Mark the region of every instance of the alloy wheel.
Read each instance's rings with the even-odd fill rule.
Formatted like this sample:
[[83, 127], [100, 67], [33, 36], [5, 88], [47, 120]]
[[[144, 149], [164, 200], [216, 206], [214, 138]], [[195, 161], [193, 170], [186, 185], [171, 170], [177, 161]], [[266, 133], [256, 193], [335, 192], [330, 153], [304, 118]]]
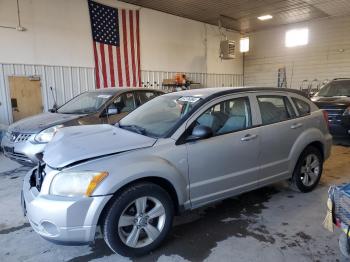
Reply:
[[132, 202], [123, 210], [122, 214], [119, 219], [118, 224], [118, 233], [120, 238], [123, 242], [126, 245], [133, 248], [138, 248], [146, 246], [154, 242], [161, 233], [163, 229], [165, 224], [166, 216], [165, 209], [162, 203], [157, 199], [153, 197], [148, 196], [144, 196], [136, 199]]
[[305, 157], [302, 167], [301, 165], [301, 173], [300, 171], [301, 179], [302, 183], [306, 186], [312, 186], [317, 180], [320, 174], [321, 167], [320, 162], [318, 158], [315, 154], [310, 154]]

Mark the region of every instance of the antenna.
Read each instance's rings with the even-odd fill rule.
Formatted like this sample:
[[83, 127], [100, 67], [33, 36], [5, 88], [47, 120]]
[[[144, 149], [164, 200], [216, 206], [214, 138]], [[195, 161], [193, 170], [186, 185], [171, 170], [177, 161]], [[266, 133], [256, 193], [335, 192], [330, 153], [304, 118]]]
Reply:
[[54, 103], [53, 108], [54, 112], [58, 111], [57, 110], [57, 103], [54, 93], [53, 88], [54, 87], [50, 86], [51, 93], [53, 98]]

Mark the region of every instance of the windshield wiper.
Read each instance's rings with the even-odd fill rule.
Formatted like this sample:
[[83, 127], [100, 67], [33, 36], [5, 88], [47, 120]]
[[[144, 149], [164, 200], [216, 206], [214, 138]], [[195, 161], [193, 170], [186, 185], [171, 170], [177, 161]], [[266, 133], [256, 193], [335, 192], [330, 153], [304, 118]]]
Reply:
[[135, 125], [119, 125], [120, 128], [130, 130], [128, 131], [132, 131], [138, 133], [142, 135], [145, 135], [147, 132], [145, 128]]

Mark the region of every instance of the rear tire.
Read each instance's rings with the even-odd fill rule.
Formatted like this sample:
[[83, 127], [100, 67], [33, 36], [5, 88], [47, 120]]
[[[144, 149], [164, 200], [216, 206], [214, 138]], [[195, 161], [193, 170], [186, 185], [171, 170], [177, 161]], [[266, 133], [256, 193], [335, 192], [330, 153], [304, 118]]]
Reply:
[[291, 181], [291, 187], [295, 190], [305, 193], [312, 191], [318, 184], [322, 174], [323, 170], [323, 158], [321, 153], [319, 149], [313, 146], [308, 146], [302, 153], [295, 167]]
[[158, 247], [165, 238], [171, 229], [174, 213], [174, 205], [170, 196], [162, 187], [152, 183], [139, 183], [126, 188], [114, 199], [106, 213], [102, 227], [103, 236], [106, 243], [112, 251], [121, 255], [130, 257], [139, 256], [146, 254]]

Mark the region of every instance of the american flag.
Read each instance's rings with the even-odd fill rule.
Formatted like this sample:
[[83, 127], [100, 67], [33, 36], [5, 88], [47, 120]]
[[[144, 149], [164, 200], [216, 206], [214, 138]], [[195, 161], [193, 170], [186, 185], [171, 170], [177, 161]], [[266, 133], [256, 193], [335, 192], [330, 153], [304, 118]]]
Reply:
[[139, 10], [131, 10], [119, 9], [108, 6], [89, 0], [88, 1], [93, 40], [96, 81], [97, 88], [118, 87], [126, 86], [127, 87], [137, 87], [141, 86], [140, 63], [140, 48], [139, 25]]

